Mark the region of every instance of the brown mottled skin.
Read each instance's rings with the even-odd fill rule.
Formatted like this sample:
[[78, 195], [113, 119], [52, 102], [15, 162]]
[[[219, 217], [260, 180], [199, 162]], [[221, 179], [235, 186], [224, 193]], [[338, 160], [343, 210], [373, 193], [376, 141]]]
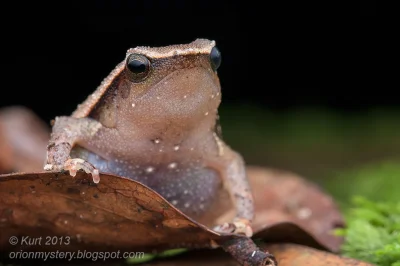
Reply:
[[[240, 155], [228, 147], [217, 134], [217, 110], [221, 100], [220, 85], [215, 66], [210, 55], [215, 45], [214, 41], [199, 39], [189, 44], [160, 47], [156, 48], [140, 47], [128, 50], [125, 60], [118, 65], [96, 90], [71, 116], [56, 117], [53, 127], [52, 136], [48, 146], [45, 170], [69, 170], [71, 175], [82, 169], [92, 174], [94, 182], [99, 182], [98, 171], [112, 173], [130, 178], [149, 186], [189, 216], [196, 217], [205, 214], [223, 187], [227, 189], [236, 208], [236, 219], [215, 227], [217, 231], [224, 233], [233, 232], [252, 236], [251, 223], [254, 211], [252, 196], [246, 175], [244, 163]], [[132, 72], [128, 66], [129, 56], [133, 54], [145, 56], [149, 63], [149, 68], [139, 74]]]

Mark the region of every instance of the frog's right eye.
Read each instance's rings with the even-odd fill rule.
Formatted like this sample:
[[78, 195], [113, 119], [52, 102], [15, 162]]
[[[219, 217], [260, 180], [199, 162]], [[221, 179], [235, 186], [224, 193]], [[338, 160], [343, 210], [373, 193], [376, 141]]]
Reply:
[[129, 55], [126, 61], [126, 67], [128, 71], [127, 72], [129, 79], [133, 82], [140, 82], [144, 80], [148, 75], [150, 72], [150, 62], [145, 56], [138, 54], [132, 54], [130, 55]]
[[219, 67], [221, 64], [221, 54], [217, 47], [213, 47], [210, 54], [210, 59], [213, 70], [216, 71]]

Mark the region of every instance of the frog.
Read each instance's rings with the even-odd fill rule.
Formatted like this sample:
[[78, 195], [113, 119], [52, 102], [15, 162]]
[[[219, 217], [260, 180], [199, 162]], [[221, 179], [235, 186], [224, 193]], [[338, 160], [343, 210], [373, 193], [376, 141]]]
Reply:
[[189, 43], [154, 47], [140, 46], [128, 50], [125, 57], [101, 83], [95, 91], [68, 116], [57, 116], [52, 122], [52, 132], [47, 147], [47, 153], [44, 165], [46, 171], [69, 171], [70, 176], [75, 176], [78, 170], [91, 174], [94, 184], [100, 182], [100, 173], [109, 173], [128, 178], [150, 187], [178, 209], [190, 217], [205, 215], [220, 191], [224, 188], [228, 193], [228, 199], [234, 208], [235, 214], [229, 221], [222, 221], [213, 227], [214, 231], [224, 234], [233, 233], [250, 237], [254, 234], [251, 225], [254, 215], [253, 196], [246, 173], [246, 168], [243, 156], [223, 141], [218, 112], [221, 101], [221, 86], [217, 70], [221, 64], [221, 53], [213, 40], [199, 38]]

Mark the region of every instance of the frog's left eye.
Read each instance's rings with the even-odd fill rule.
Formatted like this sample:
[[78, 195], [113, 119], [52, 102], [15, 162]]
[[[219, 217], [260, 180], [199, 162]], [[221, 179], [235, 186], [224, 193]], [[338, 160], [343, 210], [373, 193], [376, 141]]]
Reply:
[[216, 71], [219, 67], [221, 63], [221, 54], [219, 50], [215, 47], [213, 47], [210, 54], [210, 59], [213, 70]]
[[129, 55], [126, 61], [126, 69], [127, 67], [129, 73], [128, 74], [129, 77], [132, 82], [139, 82], [144, 80], [148, 75], [150, 71], [150, 62], [145, 56], [138, 54], [133, 54]]

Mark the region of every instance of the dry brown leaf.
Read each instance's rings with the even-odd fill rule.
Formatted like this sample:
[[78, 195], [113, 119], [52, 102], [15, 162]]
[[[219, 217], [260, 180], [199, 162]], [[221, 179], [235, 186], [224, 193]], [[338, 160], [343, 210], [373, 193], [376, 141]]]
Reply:
[[264, 247], [271, 252], [276, 256], [279, 266], [306, 266], [310, 265], [317, 266], [346, 266], [350, 265], [355, 266], [372, 266], [372, 264], [348, 258], [345, 258], [341, 256], [307, 247], [294, 244], [276, 244], [274, 245], [267, 245]]
[[[229, 239], [237, 237], [231, 235], [225, 236], [219, 235], [181, 213], [156, 193], [137, 182], [121, 177], [102, 174], [100, 184], [94, 185], [91, 181], [91, 177], [81, 173], [75, 178], [62, 174], [45, 172], [47, 173], [0, 175], [0, 224], [2, 231], [0, 238], [0, 249], [4, 251], [21, 250], [44, 250], [48, 249], [67, 250], [81, 249], [98, 251], [122, 250], [159, 251], [175, 247], [208, 248], [212, 247], [214, 243], [227, 243]], [[294, 224], [284, 223], [280, 220], [259, 232], [268, 241], [274, 240], [302, 242], [308, 245], [321, 247], [318, 241]], [[70, 245], [53, 246], [32, 245], [28, 246], [10, 245], [8, 241], [11, 236], [21, 237], [26, 236], [34, 237], [56, 236], [71, 237]], [[253, 175], [253, 171], [249, 170], [252, 185], [257, 184], [263, 192], [266, 187], [273, 188], [275, 186], [264, 186], [256, 182], [265, 174], [265, 170], [252, 169], [258, 173]], [[258, 210], [263, 211], [261, 201], [265, 198], [256, 196], [256, 205]], [[280, 178], [285, 181], [285, 176]]]
[[118, 250], [138, 250], [143, 251], [162, 250], [168, 248], [187, 246], [192, 247], [210, 247], [211, 241], [219, 238], [220, 236], [203, 227], [185, 216], [162, 198], [158, 194], [137, 182], [128, 179], [115, 176], [102, 174], [100, 184], [94, 185], [91, 181], [91, 177], [83, 173], [78, 173], [77, 177], [73, 178], [69, 175], [45, 172], [33, 174], [15, 174], [0, 176], [0, 225], [1, 229], [0, 244], [0, 250], [18, 250], [22, 248], [17, 245], [13, 246], [8, 243], [9, 236], [63, 236], [71, 238], [71, 244], [59, 246], [29, 246], [24, 248], [42, 250], [47, 248], [68, 249], [76, 249], [80, 247], [91, 248], [97, 251], [114, 249]]
[[[108, 242], [120, 248], [124, 246], [129, 248], [133, 247], [146, 246], [150, 249], [189, 246], [210, 247], [210, 240], [218, 241], [218, 236], [211, 231], [182, 214], [155, 192], [137, 182], [121, 177], [103, 174], [100, 182], [97, 186], [87, 180], [91, 178], [82, 173], [75, 179], [67, 175], [51, 173], [38, 173], [36, 174], [23, 174], [5, 175], [0, 178], [0, 199], [2, 211], [0, 218], [3, 228], [9, 226], [9, 235], [22, 234], [30, 228], [34, 231], [45, 230], [57, 235], [67, 235], [78, 239], [88, 244], [101, 245]], [[300, 243], [315, 247], [336, 250], [341, 240], [328, 233], [342, 219], [330, 199], [301, 179], [285, 175], [280, 176], [266, 170], [249, 168], [249, 177], [255, 193], [257, 217], [254, 222], [255, 237], [273, 241]], [[296, 209], [288, 208], [292, 202], [292, 196], [300, 208], [309, 208], [311, 213], [309, 217], [298, 216]], [[172, 227], [174, 232], [173, 242], [168, 232]], [[160, 229], [168, 228], [167, 233]], [[193, 229], [195, 234], [189, 234]], [[148, 237], [154, 235], [154, 240]], [[291, 196], [286, 194], [292, 192]]]
[[[49, 137], [49, 128], [31, 111], [23, 107], [15, 106], [11, 107], [0, 109], [0, 173], [15, 171], [25, 172], [32, 171], [42, 171], [44, 160], [46, 152], [46, 148]], [[6, 163], [7, 168], [3, 166]]]
[[273, 170], [257, 167], [248, 167], [248, 174], [255, 199], [256, 217], [253, 223], [254, 231], [257, 232], [256, 237], [273, 241], [298, 243], [320, 248], [323, 247], [331, 251], [337, 252], [343, 239], [332, 234], [333, 230], [344, 225], [344, 220], [332, 198], [312, 183], [290, 172]]
[[[176, 247], [209, 248], [219, 244], [239, 261], [244, 262], [252, 253], [250, 265], [259, 266], [274, 265], [272, 256], [261, 251], [249, 238], [236, 235], [220, 235], [184, 215], [155, 192], [139, 183], [125, 178], [111, 175], [102, 174], [100, 183], [96, 185], [91, 181], [91, 177], [83, 173], [79, 173], [76, 178], [60, 173], [43, 172], [44, 173], [21, 173], [0, 176], [0, 250], [4, 252], [11, 251], [42, 251], [46, 250], [71, 251], [82, 249], [89, 251], [110, 251], [114, 250], [123, 251], [160, 251]], [[56, 236], [63, 241], [57, 240], [56, 244], [46, 245], [47, 238]], [[36, 239], [33, 245], [24, 244], [21, 239], [26, 236], [30, 239]], [[21, 240], [13, 245], [8, 242], [12, 238]]]

